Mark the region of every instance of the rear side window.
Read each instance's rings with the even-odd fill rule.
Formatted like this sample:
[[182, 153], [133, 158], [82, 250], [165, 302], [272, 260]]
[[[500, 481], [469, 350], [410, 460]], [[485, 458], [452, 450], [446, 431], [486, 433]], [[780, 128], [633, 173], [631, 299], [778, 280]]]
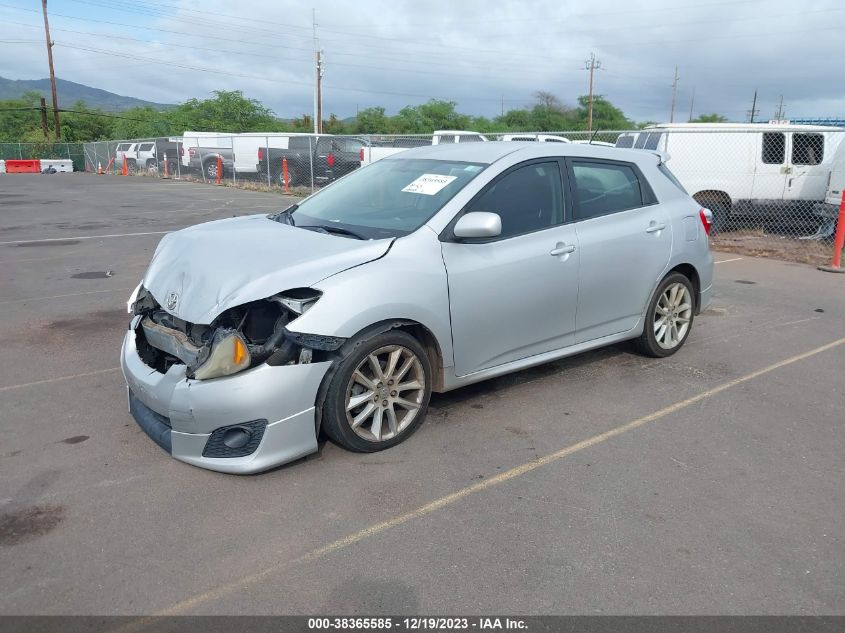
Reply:
[[574, 179], [573, 185], [575, 193], [576, 207], [576, 219], [583, 220], [643, 206], [643, 191], [636, 172], [632, 167], [625, 164], [572, 161], [572, 168]]
[[563, 200], [560, 169], [557, 161], [546, 163], [535, 163], [517, 168], [499, 179], [469, 205], [466, 211], [484, 211], [496, 213], [500, 216], [502, 223], [502, 232], [499, 239], [511, 237], [552, 227], [563, 223]]
[[634, 143], [635, 136], [631, 134], [623, 134], [618, 137], [616, 141], [616, 147], [621, 148], [632, 148]]
[[126, 151], [130, 148], [131, 144], [127, 143], [122, 143], [117, 146], [116, 151]]
[[306, 150], [310, 149], [311, 138], [306, 137], [290, 137], [288, 147], [290, 149]]
[[651, 150], [657, 149], [660, 139], [662, 135], [662, 132], [653, 132], [649, 134], [644, 146], [644, 149]]
[[639, 133], [633, 147], [639, 149], [643, 149], [648, 138], [648, 133]]
[[468, 142], [481, 142], [482, 138], [478, 135], [459, 135], [459, 142], [465, 143]]
[[824, 137], [820, 134], [801, 134], [797, 133], [793, 135], [792, 154], [792, 163], [795, 165], [817, 165], [822, 162], [824, 154]]
[[533, 142], [537, 141], [537, 137], [527, 136], [515, 136], [510, 139], [513, 141], [522, 141]]
[[765, 164], [782, 164], [785, 159], [785, 134], [780, 132], [768, 132], [763, 133], [762, 154], [762, 162]]
[[144, 143], [139, 146], [139, 151], [143, 151], [144, 152], [152, 150], [153, 147], [153, 143]]
[[438, 144], [455, 143], [456, 139], [455, 135], [440, 135], [438, 140]]

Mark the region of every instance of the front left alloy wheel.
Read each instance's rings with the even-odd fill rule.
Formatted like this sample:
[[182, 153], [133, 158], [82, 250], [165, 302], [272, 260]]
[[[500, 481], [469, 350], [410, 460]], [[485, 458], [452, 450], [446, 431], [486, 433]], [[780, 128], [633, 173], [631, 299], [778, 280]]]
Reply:
[[360, 452], [372, 452], [391, 447], [409, 437], [419, 426], [425, 418], [431, 391], [431, 367], [426, 352], [415, 338], [401, 330], [391, 330], [358, 341], [348, 356], [341, 360], [331, 379], [322, 408], [323, 429], [329, 437], [344, 448]]

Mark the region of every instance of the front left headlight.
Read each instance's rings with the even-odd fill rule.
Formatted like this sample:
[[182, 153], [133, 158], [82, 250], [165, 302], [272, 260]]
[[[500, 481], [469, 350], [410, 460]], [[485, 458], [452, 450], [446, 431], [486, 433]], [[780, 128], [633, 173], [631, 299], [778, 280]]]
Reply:
[[214, 337], [209, 355], [206, 361], [192, 373], [197, 380], [206, 380], [234, 374], [249, 367], [251, 362], [250, 353], [246, 343], [238, 333], [232, 330], [227, 331], [219, 330]]

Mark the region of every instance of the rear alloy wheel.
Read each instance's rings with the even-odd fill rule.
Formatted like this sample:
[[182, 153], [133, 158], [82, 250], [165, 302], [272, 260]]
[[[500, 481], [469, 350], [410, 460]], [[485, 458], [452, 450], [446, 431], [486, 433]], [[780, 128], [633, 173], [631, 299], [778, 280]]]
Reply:
[[636, 342], [638, 349], [644, 354], [655, 357], [665, 357], [673, 354], [682, 347], [691, 330], [694, 316], [694, 298], [692, 285], [688, 279], [679, 273], [673, 273], [665, 278], [650, 302], [643, 333]]
[[431, 390], [431, 369], [427, 355], [416, 339], [404, 332], [393, 330], [363, 340], [351, 354], [341, 361], [332, 379], [323, 407], [323, 427], [329, 437], [345, 448], [361, 452], [372, 452], [382, 450], [403, 441], [421, 424], [426, 414]]

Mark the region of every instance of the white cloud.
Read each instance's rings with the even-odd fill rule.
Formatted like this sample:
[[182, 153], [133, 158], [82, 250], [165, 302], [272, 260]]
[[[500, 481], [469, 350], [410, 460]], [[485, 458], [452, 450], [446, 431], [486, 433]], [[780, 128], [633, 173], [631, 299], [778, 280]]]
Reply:
[[[637, 120], [668, 120], [672, 77], [676, 64], [680, 74], [676, 119], [687, 118], [691, 91], [695, 88], [695, 113], [718, 112], [742, 121], [756, 87], [761, 117], [770, 118], [782, 94], [789, 116], [845, 116], [845, 89], [835, 80], [841, 58], [837, 37], [845, 6], [832, 1], [797, 4], [785, 2], [690, 0], [681, 9], [666, 0], [647, 0], [636, 5], [615, 0], [596, 5], [539, 0], [401, 2], [380, 0], [340, 3], [315, 1], [321, 46], [325, 51], [325, 112], [349, 117], [358, 108], [384, 104], [389, 111], [433, 97], [457, 99], [461, 111], [491, 116], [500, 113], [502, 97], [506, 108], [528, 104], [535, 90], [553, 91], [570, 104], [588, 88], [584, 61], [593, 50], [604, 64], [596, 76], [596, 89]], [[310, 6], [295, 2], [208, 0], [201, 5], [181, 0], [178, 14], [159, 1], [136, 5], [105, 1], [111, 8], [99, 10], [82, 2], [80, 15], [127, 24], [141, 23], [184, 34], [154, 32], [57, 17], [52, 18], [58, 76], [123, 94], [169, 103], [208, 95], [213, 89], [239, 89], [269, 105], [281, 117], [311, 112], [313, 67]], [[0, 75], [15, 78], [46, 77], [46, 57], [37, 44], [15, 46], [25, 54], [0, 57]], [[39, 14], [0, 11], [0, 39], [44, 37], [42, 32], [1, 19], [38, 24]], [[136, 59], [126, 59], [68, 47], [61, 44], [119, 52]], [[104, 36], [81, 35], [57, 29], [98, 32]], [[219, 70], [221, 74], [188, 69], [184, 66]], [[157, 41], [140, 42], [115, 36]], [[138, 58], [165, 60], [157, 63]]]

